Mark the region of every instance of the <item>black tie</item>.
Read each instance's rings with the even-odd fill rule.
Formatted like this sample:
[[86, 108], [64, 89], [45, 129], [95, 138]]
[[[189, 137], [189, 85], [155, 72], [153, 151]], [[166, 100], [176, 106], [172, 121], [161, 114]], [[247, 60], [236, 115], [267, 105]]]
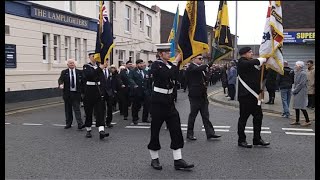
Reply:
[[75, 88], [75, 82], [74, 78], [73, 69], [71, 71], [71, 77], [72, 75], [71, 79], [72, 77], [71, 86], [73, 88]]

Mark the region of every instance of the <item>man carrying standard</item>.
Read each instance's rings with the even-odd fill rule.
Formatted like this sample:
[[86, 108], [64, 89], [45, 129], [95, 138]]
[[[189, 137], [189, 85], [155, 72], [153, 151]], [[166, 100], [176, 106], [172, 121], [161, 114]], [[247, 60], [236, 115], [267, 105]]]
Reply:
[[240, 116], [238, 122], [238, 146], [247, 148], [251, 148], [253, 146], [247, 143], [246, 136], [244, 132], [247, 120], [251, 114], [253, 117], [253, 131], [254, 129], [253, 145], [259, 145], [266, 146], [271, 144], [262, 140], [260, 135], [262, 123], [263, 113], [262, 115], [261, 103], [258, 99], [258, 95], [261, 91], [260, 86], [260, 74], [261, 76], [260, 68], [266, 60], [266, 58], [253, 59], [253, 52], [250, 47], [243, 47], [238, 51], [241, 57], [238, 61], [238, 76], [239, 80], [238, 91], [238, 96], [240, 112]]

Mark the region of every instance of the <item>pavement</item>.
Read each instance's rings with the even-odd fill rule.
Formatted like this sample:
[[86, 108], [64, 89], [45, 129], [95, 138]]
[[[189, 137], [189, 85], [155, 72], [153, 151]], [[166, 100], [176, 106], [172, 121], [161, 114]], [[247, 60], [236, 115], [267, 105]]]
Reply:
[[[63, 101], [62, 97], [53, 97], [55, 98], [50, 98], [31, 101], [28, 101], [16, 103], [11, 103], [5, 104], [5, 113], [8, 114], [15, 111], [22, 111], [26, 109], [41, 107], [47, 106], [50, 105], [54, 105], [63, 103]], [[209, 95], [210, 100], [216, 103], [218, 103], [222, 105], [225, 105], [238, 108], [239, 106], [239, 102], [237, 101], [231, 101], [227, 99], [226, 94], [224, 94], [222, 88], [219, 88], [214, 91], [210, 93], [208, 93]], [[268, 104], [264, 104], [267, 102], [268, 98], [268, 92], [265, 92], [265, 102], [263, 102], [262, 107], [263, 112], [273, 113], [274, 114], [281, 115], [282, 113], [282, 105], [280, 92], [276, 92], [276, 96], [274, 104], [270, 105]], [[307, 113], [308, 111], [309, 118], [311, 121], [315, 121], [315, 109], [311, 109], [307, 108]], [[293, 108], [292, 109], [293, 104], [293, 100], [292, 98], [290, 105], [290, 109], [291, 119], [295, 119], [295, 112]], [[302, 113], [300, 113], [300, 119], [304, 121], [304, 117]]]
[[[276, 92], [275, 100], [274, 104], [266, 104], [264, 103], [268, 102], [268, 92], [265, 92], [264, 96], [265, 98], [264, 102], [262, 104], [262, 108], [263, 112], [273, 113], [274, 114], [278, 115], [282, 115], [282, 111], [283, 109], [282, 105], [281, 96], [280, 92]], [[221, 91], [217, 91], [209, 97], [213, 102], [228, 106], [230, 106], [238, 108], [239, 106], [239, 102], [234, 100], [228, 100], [226, 96], [226, 94], [224, 94], [222, 89], [221, 87]], [[307, 113], [308, 111], [309, 118], [311, 121], [315, 121], [315, 109], [311, 109], [307, 108]], [[295, 119], [295, 110], [291, 107], [293, 107], [293, 97], [291, 97], [290, 108], [289, 107], [291, 116], [290, 117], [291, 119]], [[300, 119], [302, 120], [305, 120], [303, 115], [301, 111], [300, 115]]]

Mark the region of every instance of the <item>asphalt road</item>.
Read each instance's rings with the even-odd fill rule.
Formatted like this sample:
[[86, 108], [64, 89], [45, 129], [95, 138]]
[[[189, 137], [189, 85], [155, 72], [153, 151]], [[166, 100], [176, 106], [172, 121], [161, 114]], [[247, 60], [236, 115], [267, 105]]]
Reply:
[[[81, 131], [77, 130], [75, 119], [71, 129], [63, 129], [65, 121], [63, 104], [7, 115], [5, 121], [5, 179], [315, 179], [315, 139], [313, 126], [305, 128], [290, 126], [288, 120], [280, 117], [264, 114], [262, 138], [272, 144], [267, 148], [258, 148], [246, 149], [237, 146], [237, 123], [239, 115], [239, 110], [216, 104], [210, 104], [209, 108], [211, 121], [217, 133], [222, 135], [221, 139], [213, 141], [207, 141], [203, 128], [200, 113], [195, 122], [195, 135], [199, 140], [192, 142], [187, 141], [182, 151], [182, 158], [196, 165], [192, 172], [175, 171], [173, 165], [173, 161], [169, 132], [163, 128], [160, 135], [160, 140], [162, 147], [159, 155], [163, 170], [159, 171], [152, 169], [150, 165], [150, 157], [147, 147], [150, 137], [150, 130], [147, 125], [141, 124], [134, 128], [130, 125], [131, 121], [124, 121], [120, 114], [115, 112], [113, 122], [118, 123], [111, 129], [107, 129], [111, 136], [103, 140], [99, 139], [97, 127], [92, 129], [93, 138], [89, 139], [85, 138], [85, 130]], [[182, 128], [186, 128], [187, 121], [190, 105], [186, 94], [180, 90], [176, 106], [180, 114]], [[252, 116], [247, 123], [248, 131], [252, 130]], [[247, 141], [252, 143], [252, 133], [247, 132]], [[215, 91], [220, 87], [209, 87], [209, 91]], [[283, 129], [281, 128], [298, 128], [296, 129]], [[182, 130], [184, 137], [186, 131]], [[292, 135], [299, 132], [299, 135]]]

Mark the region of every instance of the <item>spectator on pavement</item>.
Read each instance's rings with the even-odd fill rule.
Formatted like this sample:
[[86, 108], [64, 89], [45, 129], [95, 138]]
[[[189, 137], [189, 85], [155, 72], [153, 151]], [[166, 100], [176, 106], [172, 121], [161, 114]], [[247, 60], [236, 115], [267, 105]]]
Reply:
[[230, 63], [230, 69], [228, 69], [228, 77], [227, 75], [228, 83], [228, 93], [229, 97], [228, 100], [234, 100], [235, 94], [235, 89], [237, 74], [237, 70], [235, 66], [235, 64], [232, 60]]
[[313, 64], [313, 62], [313, 61], [311, 60], [307, 61], [307, 63], [308, 68], [307, 71], [307, 77], [308, 81], [307, 85], [308, 89], [308, 106], [306, 107], [310, 108], [314, 108], [315, 106], [315, 68]]

